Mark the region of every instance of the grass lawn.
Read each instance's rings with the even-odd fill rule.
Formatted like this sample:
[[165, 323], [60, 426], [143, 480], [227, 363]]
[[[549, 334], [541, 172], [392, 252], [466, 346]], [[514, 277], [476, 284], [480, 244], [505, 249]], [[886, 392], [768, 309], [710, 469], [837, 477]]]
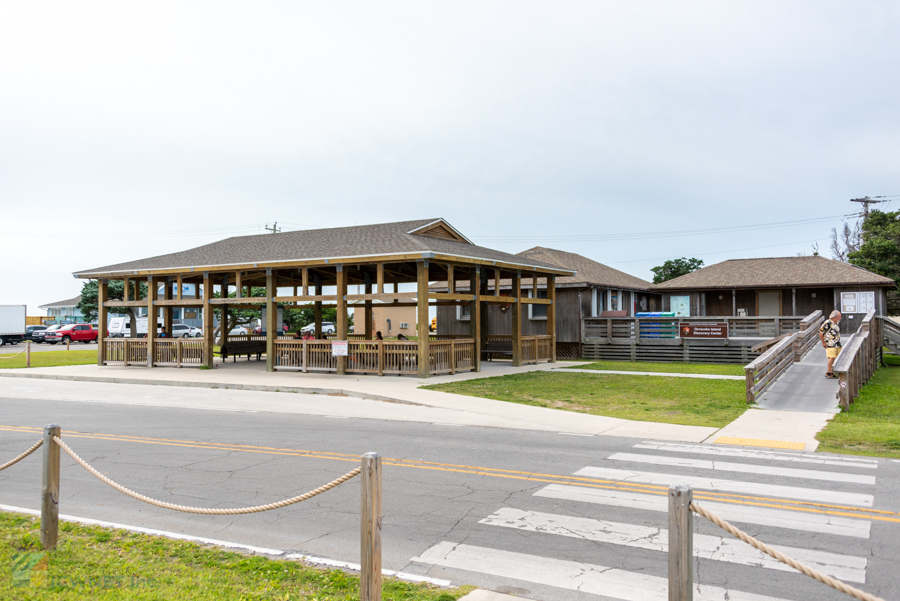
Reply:
[[703, 374], [745, 376], [743, 365], [693, 363], [684, 363], [676, 362], [670, 363], [648, 362], [602, 361], [574, 367], [570, 369], [583, 369], [629, 371]]
[[554, 372], [531, 372], [520, 374], [425, 386], [427, 389], [531, 405], [632, 420], [703, 426], [721, 427], [733, 421], [747, 409], [744, 381], [739, 381], [666, 377]]
[[869, 383], [860, 390], [860, 395], [850, 407], [849, 411], [837, 414], [824, 430], [816, 436], [820, 443], [818, 450], [827, 452], [900, 458], [900, 357], [885, 354], [885, 361], [889, 366], [878, 368]]
[[[57, 551], [41, 555], [39, 519], [12, 513], [0, 513], [0, 569], [11, 575], [0, 579], [0, 598], [23, 600], [196, 600], [273, 600], [358, 601], [359, 578], [339, 570], [313, 568], [297, 562], [244, 555], [187, 542], [65, 522], [60, 522], [60, 541]], [[470, 591], [471, 587], [449, 589], [385, 579], [382, 597], [387, 601], [453, 601]]]
[[[31, 367], [45, 367], [90, 364], [97, 364], [97, 350], [73, 350], [67, 351], [31, 352]], [[6, 348], [0, 358], [0, 369], [19, 368], [25, 368], [25, 353], [11, 359], [1, 358], [24, 350], [24, 347], [20, 345], [15, 352], [7, 354]]]

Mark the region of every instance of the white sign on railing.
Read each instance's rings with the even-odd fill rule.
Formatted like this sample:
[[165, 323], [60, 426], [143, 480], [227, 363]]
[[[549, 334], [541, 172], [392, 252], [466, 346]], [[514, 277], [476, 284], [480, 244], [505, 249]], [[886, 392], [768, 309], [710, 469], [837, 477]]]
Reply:
[[349, 355], [348, 350], [348, 341], [332, 341], [332, 355], [335, 357], [345, 357]]

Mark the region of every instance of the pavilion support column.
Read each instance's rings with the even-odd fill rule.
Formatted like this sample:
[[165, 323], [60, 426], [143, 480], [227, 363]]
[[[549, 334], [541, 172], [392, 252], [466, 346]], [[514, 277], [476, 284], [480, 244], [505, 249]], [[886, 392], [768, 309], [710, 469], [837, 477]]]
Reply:
[[[228, 326], [228, 306], [224, 304], [220, 306], [220, 343], [223, 347], [227, 342], [229, 330]], [[222, 277], [221, 290], [221, 298], [229, 298], [229, 279], [227, 274]]]
[[[369, 299], [365, 301], [364, 314], [365, 323], [363, 332], [366, 340], [373, 340], [373, 305], [372, 300]], [[372, 294], [372, 286], [370, 274], [366, 272], [365, 277], [365, 294]], [[355, 324], [355, 330], [359, 332], [359, 324]]]
[[204, 272], [203, 277], [203, 294], [202, 317], [203, 322], [204, 346], [203, 354], [204, 364], [208, 368], [214, 367], [214, 315], [212, 306], [210, 302], [212, 298], [212, 282], [208, 272]]
[[[348, 340], [347, 287], [347, 272], [342, 264], [336, 265], [336, 277], [337, 285], [336, 296], [337, 300], [336, 317], [336, 340], [344, 341]], [[346, 374], [347, 361], [348, 357], [342, 356], [336, 357], [337, 372], [340, 376]]]
[[[556, 299], [555, 276], [549, 274], [546, 279], [547, 292], [546, 296], [550, 303], [547, 307], [547, 333], [550, 337], [550, 363], [555, 363], [557, 360], [557, 355], [556, 342], [557, 338], [556, 317]], [[537, 298], [537, 278], [535, 275], [534, 297]]]
[[[173, 337], [173, 308], [167, 305], [163, 307], [163, 324], [169, 337]], [[163, 297], [166, 301], [171, 300], [173, 296], [172, 291], [172, 282], [170, 277], [165, 277], [165, 287]]]
[[519, 368], [522, 364], [521, 317], [521, 272], [517, 271], [512, 274], [512, 288], [511, 295], [514, 299], [511, 309], [512, 359], [512, 365]]
[[[322, 339], [322, 301], [315, 301], [314, 310], [315, 334], [315, 339]], [[320, 296], [322, 295], [322, 288], [320, 276], [318, 274], [314, 274], [315, 295]]]
[[98, 286], [98, 358], [97, 362], [98, 366], [105, 365], [108, 331], [108, 327], [107, 323], [108, 319], [108, 311], [105, 304], [108, 300], [108, 279], [98, 279]]
[[152, 275], [148, 276], [147, 307], [147, 315], [148, 319], [147, 326], [147, 367], [154, 367], [156, 345], [158, 317], [157, 316], [157, 308], [155, 302], [157, 298], [157, 284]]
[[[480, 301], [480, 313], [479, 317], [480, 321], [479, 342], [482, 349], [487, 348], [488, 339], [490, 330], [490, 315], [489, 310], [490, 304], [485, 301]], [[479, 289], [480, 291], [480, 297], [487, 296], [488, 292], [488, 284], [487, 269], [482, 271]]]
[[429, 264], [428, 260], [419, 260], [417, 264], [417, 321], [418, 357], [417, 361], [419, 378], [428, 378], [430, 369], [429, 314], [428, 293], [429, 295], [428, 284]]
[[481, 336], [480, 338], [481, 326], [480, 279], [481, 271], [481, 266], [470, 267], [470, 286], [469, 290], [473, 293], [473, 299], [470, 303], [470, 312], [469, 334], [475, 341], [474, 348], [473, 367], [475, 372], [481, 372]]
[[277, 316], [277, 311], [274, 300], [276, 295], [275, 276], [271, 268], [266, 268], [266, 309], [267, 311], [265, 327], [266, 335], [266, 372], [275, 372], [275, 348]]

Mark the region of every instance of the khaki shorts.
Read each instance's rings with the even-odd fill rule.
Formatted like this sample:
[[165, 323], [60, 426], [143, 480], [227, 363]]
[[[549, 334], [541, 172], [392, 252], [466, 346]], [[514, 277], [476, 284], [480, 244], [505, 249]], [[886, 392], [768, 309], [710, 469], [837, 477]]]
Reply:
[[826, 348], [826, 352], [827, 358], [833, 359], [838, 357], [841, 351], [841, 347], [836, 347], [832, 348]]

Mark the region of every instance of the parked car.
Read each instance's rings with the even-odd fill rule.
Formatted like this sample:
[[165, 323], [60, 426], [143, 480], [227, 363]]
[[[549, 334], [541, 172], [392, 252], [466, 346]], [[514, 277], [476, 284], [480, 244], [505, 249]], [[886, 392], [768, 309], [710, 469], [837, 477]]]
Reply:
[[171, 335], [174, 338], [198, 338], [203, 336], [203, 333], [201, 329], [185, 324], [173, 324]]
[[45, 341], [55, 345], [58, 342], [66, 343], [70, 341], [88, 344], [96, 341], [98, 337], [98, 331], [88, 324], [68, 324], [57, 330], [49, 331], [45, 336]]
[[[323, 334], [332, 334], [336, 332], [336, 328], [334, 322], [329, 322], [323, 321], [322, 324], [322, 330], [321, 330]], [[301, 328], [301, 333], [315, 333], [315, 323], [313, 323]]]
[[56, 324], [48, 327], [44, 330], [36, 330], [32, 332], [32, 341], [36, 343], [41, 343], [45, 342], [45, 336], [49, 333], [53, 331], [58, 330], [64, 326], [61, 324]]
[[35, 332], [41, 332], [49, 328], [48, 326], [40, 325], [27, 325], [25, 335], [25, 340], [35, 340], [34, 336]]
[[249, 330], [246, 327], [240, 326], [229, 331], [229, 336], [236, 335], [245, 335], [249, 334]]

